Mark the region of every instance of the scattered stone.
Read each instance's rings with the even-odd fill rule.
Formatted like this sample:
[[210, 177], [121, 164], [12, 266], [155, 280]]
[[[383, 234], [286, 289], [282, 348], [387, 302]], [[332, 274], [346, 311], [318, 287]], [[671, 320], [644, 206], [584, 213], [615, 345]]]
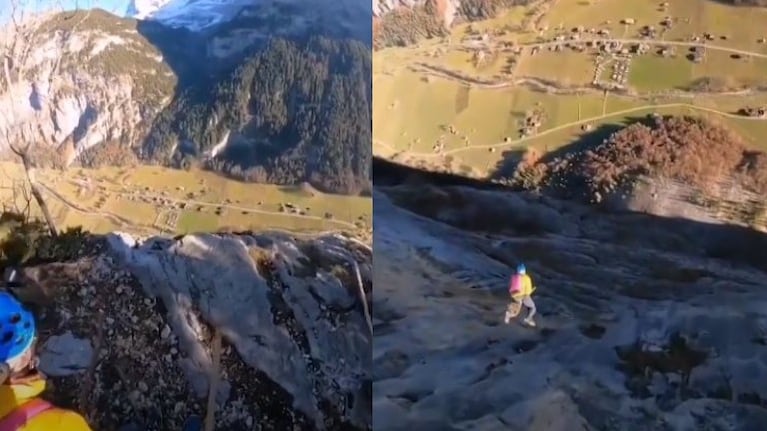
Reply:
[[83, 372], [88, 368], [93, 358], [93, 349], [89, 340], [75, 337], [71, 332], [68, 331], [61, 335], [55, 335], [48, 338], [43, 345], [40, 352], [40, 360], [39, 367], [46, 375], [53, 376], [66, 376]]
[[162, 339], [168, 339], [171, 334], [171, 328], [166, 324], [161, 331], [161, 335], [160, 333]]

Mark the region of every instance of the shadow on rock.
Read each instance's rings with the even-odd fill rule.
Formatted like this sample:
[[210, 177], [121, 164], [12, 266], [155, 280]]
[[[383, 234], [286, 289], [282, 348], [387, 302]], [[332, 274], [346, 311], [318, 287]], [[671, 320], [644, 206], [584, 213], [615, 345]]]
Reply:
[[[745, 226], [699, 221], [676, 217], [665, 217], [642, 212], [612, 211], [605, 208], [518, 191], [498, 184], [442, 173], [438, 174], [389, 162], [375, 175], [386, 187], [379, 187], [395, 204], [417, 214], [464, 230], [524, 236], [548, 234], [560, 234], [633, 248], [638, 247], [742, 263], [767, 271], [767, 262], [760, 253], [767, 248], [767, 234]], [[705, 269], [659, 269], [656, 276], [668, 281], [700, 280], [710, 274]], [[397, 185], [417, 175], [420, 182]]]
[[667, 374], [671, 373], [679, 375], [681, 379], [680, 390], [685, 390], [689, 383], [690, 375], [695, 368], [703, 364], [708, 356], [708, 352], [696, 349], [690, 345], [685, 337], [675, 332], [670, 338], [666, 345], [653, 348], [645, 346], [640, 342], [627, 346], [620, 346], [615, 348], [616, 353], [621, 362], [619, 368], [627, 374], [627, 387], [637, 396], [650, 396], [649, 387], [653, 373]]

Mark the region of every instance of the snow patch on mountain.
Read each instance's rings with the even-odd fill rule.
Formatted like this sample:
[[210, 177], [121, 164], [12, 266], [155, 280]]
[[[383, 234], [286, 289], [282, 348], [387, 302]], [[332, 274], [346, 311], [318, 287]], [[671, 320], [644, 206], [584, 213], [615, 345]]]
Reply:
[[[185, 28], [197, 32], [240, 18], [265, 22], [279, 22], [279, 26], [286, 33], [300, 33], [308, 29], [326, 29], [330, 31], [340, 31], [351, 37], [369, 40], [372, 14], [371, 4], [361, 0], [310, 1], [302, 0], [263, 0], [256, 3], [252, 0], [133, 0], [126, 15], [137, 19], [157, 21], [170, 27]], [[272, 31], [266, 27], [263, 31]]]
[[142, 20], [148, 18], [171, 1], [172, 0], [133, 0], [129, 3], [126, 16], [133, 18]]
[[237, 15], [245, 6], [252, 5], [253, 1], [247, 0], [133, 0], [128, 9], [128, 15], [134, 18], [144, 20], [155, 20], [172, 27], [184, 27], [194, 31], [200, 31], [217, 24], [229, 21]]

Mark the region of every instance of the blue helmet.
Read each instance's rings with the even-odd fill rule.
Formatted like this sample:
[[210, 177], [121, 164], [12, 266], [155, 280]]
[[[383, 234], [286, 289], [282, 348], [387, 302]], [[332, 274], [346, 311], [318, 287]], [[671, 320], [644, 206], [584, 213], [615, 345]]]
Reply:
[[0, 292], [0, 363], [9, 362], [27, 351], [32, 345], [34, 341], [36, 332], [36, 327], [34, 317], [30, 311], [26, 310], [18, 300], [7, 292]]
[[524, 264], [522, 263], [521, 263], [517, 266], [516, 270], [517, 274], [525, 274], [526, 272], [526, 268]]

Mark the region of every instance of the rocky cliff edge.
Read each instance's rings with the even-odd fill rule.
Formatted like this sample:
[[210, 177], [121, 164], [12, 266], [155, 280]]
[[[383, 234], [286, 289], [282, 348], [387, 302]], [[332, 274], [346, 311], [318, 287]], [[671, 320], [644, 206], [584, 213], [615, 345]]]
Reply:
[[[93, 241], [87, 256], [68, 262], [33, 266], [22, 269], [22, 287], [14, 290], [36, 306], [40, 322], [41, 369], [50, 376], [49, 398], [86, 414], [94, 429], [115, 429], [132, 421], [147, 429], [178, 429], [189, 414], [204, 414], [214, 354], [211, 341], [216, 331], [223, 337], [217, 398], [217, 428], [230, 430], [273, 429], [371, 429], [370, 330], [363, 313], [362, 297], [370, 295], [372, 274], [371, 249], [353, 238], [332, 234], [302, 240], [283, 233], [187, 235], [176, 239], [156, 238], [140, 240], [118, 233]], [[358, 267], [365, 295], [361, 295], [354, 266]]]

